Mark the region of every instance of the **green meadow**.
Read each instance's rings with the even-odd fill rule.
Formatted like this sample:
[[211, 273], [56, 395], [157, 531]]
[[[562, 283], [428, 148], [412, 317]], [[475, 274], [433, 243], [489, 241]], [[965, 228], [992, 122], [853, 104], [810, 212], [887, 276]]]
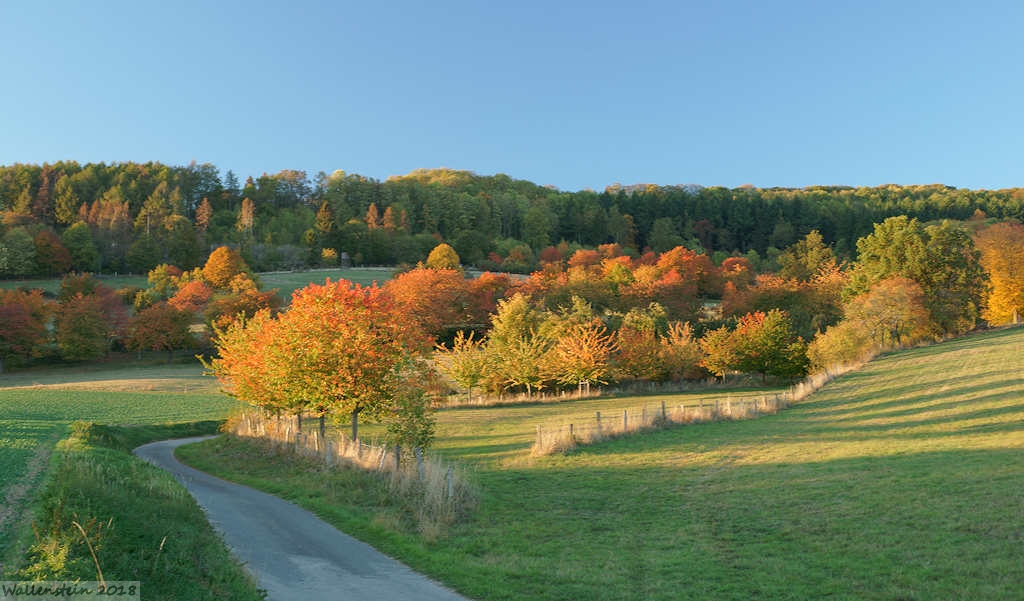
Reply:
[[[257, 274], [264, 289], [278, 288], [282, 298], [287, 302], [294, 291], [302, 288], [311, 283], [323, 284], [328, 277], [333, 281], [343, 279], [366, 285], [376, 282], [382, 284], [392, 277], [393, 268], [342, 268], [287, 272], [270, 272]], [[49, 279], [17, 280], [0, 280], [0, 288], [9, 289], [19, 288], [30, 289], [40, 289], [55, 296], [59, 291], [61, 278]], [[107, 286], [116, 289], [130, 286], [144, 288], [148, 286], [147, 276], [141, 275], [126, 275], [122, 276], [100, 275], [99, 280]]]
[[1024, 536], [1024, 329], [986, 333], [879, 358], [784, 412], [754, 420], [697, 424], [635, 435], [580, 448], [570, 454], [532, 458], [528, 451], [536, 424], [573, 421], [601, 406], [611, 409], [661, 398], [610, 398], [546, 405], [445, 410], [439, 417], [437, 451], [466, 465], [480, 493], [479, 507], [470, 518], [428, 537], [414, 530], [400, 508], [382, 506], [371, 481], [294, 462], [240, 441], [216, 440], [178, 450], [185, 460], [219, 475], [272, 491], [307, 507], [333, 523], [477, 600], [543, 599], [701, 599], [996, 600], [1024, 598], [1024, 566], [1020, 551]]

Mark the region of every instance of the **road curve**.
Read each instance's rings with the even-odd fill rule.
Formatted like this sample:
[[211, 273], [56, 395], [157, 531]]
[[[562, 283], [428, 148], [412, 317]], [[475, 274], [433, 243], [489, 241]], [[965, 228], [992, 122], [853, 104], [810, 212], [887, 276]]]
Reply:
[[212, 437], [196, 437], [156, 442], [140, 446], [134, 450], [135, 455], [173, 474], [195, 498], [231, 550], [254, 574], [271, 601], [351, 600], [366, 601], [468, 601], [456, 594], [363, 543], [339, 531], [311, 513], [277, 497], [220, 479], [180, 463], [173, 455], [175, 447]]

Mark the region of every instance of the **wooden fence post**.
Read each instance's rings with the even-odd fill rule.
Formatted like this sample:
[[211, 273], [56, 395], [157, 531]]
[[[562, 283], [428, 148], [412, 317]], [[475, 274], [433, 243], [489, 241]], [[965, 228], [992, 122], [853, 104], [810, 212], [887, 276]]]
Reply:
[[599, 435], [600, 438], [602, 429], [601, 420], [601, 415], [600, 411], [596, 411], [596, 418], [598, 437]]
[[395, 471], [399, 471], [400, 467], [401, 453], [401, 447], [398, 443], [395, 446], [395, 459], [394, 463]]
[[570, 423], [569, 426], [569, 435], [570, 441], [574, 441], [575, 440], [574, 429], [574, 424]]
[[667, 421], [667, 417], [666, 404], [664, 400], [662, 400], [661, 403], [661, 409], [662, 417], [663, 421]]
[[626, 432], [628, 429], [628, 410], [624, 410], [623, 415], [623, 432]]
[[332, 465], [334, 458], [334, 445], [333, 441], [328, 440], [324, 446], [325, 456], [325, 462], [328, 466]]
[[453, 466], [449, 466], [447, 470], [446, 476], [447, 490], [447, 497], [450, 501], [454, 496], [454, 476], [453, 472], [454, 470]]
[[423, 459], [422, 448], [416, 447], [414, 451], [417, 463], [418, 478], [420, 482], [424, 481], [425, 477], [425, 469]]

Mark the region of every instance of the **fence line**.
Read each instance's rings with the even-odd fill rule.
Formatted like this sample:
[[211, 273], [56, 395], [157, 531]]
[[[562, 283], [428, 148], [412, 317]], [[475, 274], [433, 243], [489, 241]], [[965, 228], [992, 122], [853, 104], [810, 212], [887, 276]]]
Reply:
[[599, 410], [593, 418], [585, 422], [554, 425], [537, 425], [535, 441], [531, 449], [532, 455], [545, 455], [568, 451], [578, 446], [589, 444], [634, 433], [677, 425], [726, 420], [752, 419], [764, 415], [774, 414], [805, 398], [839, 376], [855, 369], [862, 364], [851, 364], [831, 368], [808, 377], [784, 392], [748, 397], [706, 400], [702, 399], [695, 403], [686, 404], [670, 403], [664, 399], [655, 405], [646, 404], [638, 408], [625, 409], [621, 413], [603, 414]]
[[438, 458], [426, 456], [421, 449], [364, 442], [324, 428], [314, 419], [301, 419], [296, 415], [274, 416], [251, 408], [235, 416], [227, 423], [226, 432], [242, 438], [258, 439], [270, 445], [278, 452], [291, 453], [321, 462], [330, 469], [355, 468], [378, 474], [385, 478], [390, 491], [415, 501], [420, 516], [446, 525], [469, 511], [476, 502], [476, 495], [461, 469]]

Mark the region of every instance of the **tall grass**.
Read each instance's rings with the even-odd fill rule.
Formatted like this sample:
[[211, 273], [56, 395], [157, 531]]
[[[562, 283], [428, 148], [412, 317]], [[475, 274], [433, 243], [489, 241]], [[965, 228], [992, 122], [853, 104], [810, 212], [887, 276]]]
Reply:
[[226, 422], [223, 431], [235, 437], [258, 440], [278, 454], [294, 454], [322, 462], [326, 468], [355, 469], [378, 476], [392, 496], [406, 504], [413, 510], [421, 532], [428, 537], [437, 537], [447, 527], [469, 514], [477, 504], [477, 495], [462, 468], [433, 455], [425, 455], [422, 449], [403, 449], [397, 446], [370, 444], [349, 438], [342, 433], [325, 429], [322, 433], [314, 421], [306, 421], [307, 429], [301, 430], [298, 418], [294, 416], [271, 416], [257, 410], [247, 410], [235, 415]]

